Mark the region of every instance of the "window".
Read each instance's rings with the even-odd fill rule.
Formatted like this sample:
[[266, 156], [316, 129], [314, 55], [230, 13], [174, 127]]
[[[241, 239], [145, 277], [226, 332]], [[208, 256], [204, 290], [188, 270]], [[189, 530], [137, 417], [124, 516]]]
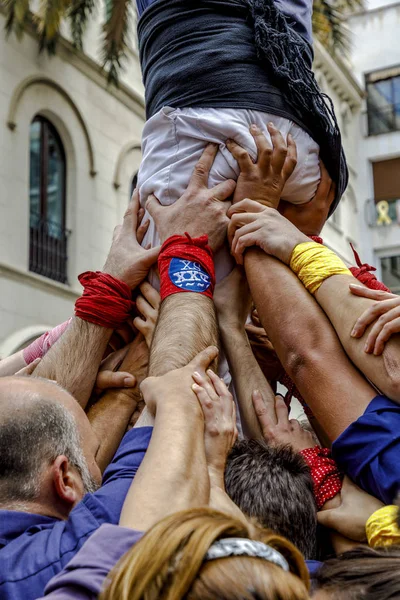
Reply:
[[382, 280], [384, 284], [388, 287], [395, 293], [400, 294], [400, 256], [393, 256], [381, 258]]
[[60, 138], [54, 126], [46, 119], [42, 117], [36, 117], [31, 124], [30, 131], [30, 245], [29, 270], [62, 283], [67, 283], [67, 239], [68, 233], [65, 227], [66, 164], [64, 149]]
[[400, 130], [400, 66], [383, 71], [371, 73], [366, 76], [368, 121], [369, 135], [387, 133], [393, 131]]

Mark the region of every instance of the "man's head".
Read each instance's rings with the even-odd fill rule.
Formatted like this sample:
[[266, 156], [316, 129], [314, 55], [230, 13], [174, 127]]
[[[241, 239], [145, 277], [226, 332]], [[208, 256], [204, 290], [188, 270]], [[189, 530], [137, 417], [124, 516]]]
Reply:
[[226, 491], [232, 499], [247, 516], [256, 518], [264, 526], [287, 538], [298, 547], [307, 559], [315, 558], [316, 546], [317, 515], [310, 472], [303, 459], [288, 446], [273, 446], [257, 440], [243, 440], [236, 443], [228, 459], [225, 474]]
[[97, 488], [101, 480], [101, 475], [95, 460], [98, 444], [85, 413], [72, 396], [53, 382], [37, 378], [5, 377], [0, 380], [0, 507], [35, 512], [66, 518], [71, 509], [81, 500], [84, 494]]

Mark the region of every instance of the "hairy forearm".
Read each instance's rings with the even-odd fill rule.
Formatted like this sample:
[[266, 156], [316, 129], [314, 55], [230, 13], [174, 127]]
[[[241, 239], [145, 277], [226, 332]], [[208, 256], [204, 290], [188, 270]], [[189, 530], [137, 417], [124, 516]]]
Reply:
[[238, 400], [244, 434], [251, 439], [259, 439], [263, 437], [253, 405], [252, 394], [255, 390], [259, 390], [267, 407], [271, 408], [271, 415], [275, 416], [274, 399], [274, 394], [270, 386], [256, 360], [244, 329], [239, 324], [235, 324], [221, 316], [219, 319], [221, 340], [226, 354], [232, 375]]
[[277, 260], [256, 249], [251, 249], [245, 255], [245, 269], [253, 299], [261, 321], [273, 345], [282, 364], [295, 383], [321, 425], [331, 440], [335, 439], [346, 427], [361, 415], [375, 394], [374, 390], [357, 371], [347, 358], [333, 329], [326, 316], [290, 269]]
[[78, 318], [74, 318], [64, 333], [43, 358], [35, 370], [33, 376], [46, 378], [54, 380], [72, 394], [83, 408], [85, 408], [92, 391], [100, 364], [112, 333], [112, 329], [108, 329], [89, 323]]
[[139, 334], [129, 346], [129, 349], [121, 365], [120, 370], [135, 376], [137, 381], [136, 388], [111, 389], [106, 391], [100, 399], [89, 409], [88, 416], [95, 433], [101, 444], [97, 457], [97, 463], [103, 472], [111, 461], [126, 431], [132, 416], [141, 398], [139, 384], [146, 377], [148, 365], [148, 349], [143, 337]]
[[334, 327], [346, 352], [354, 363], [377, 387], [394, 400], [400, 401], [400, 335], [393, 336], [386, 344], [382, 356], [367, 354], [364, 350], [366, 337], [358, 338], [352, 338], [350, 334], [357, 319], [365, 310], [376, 304], [374, 300], [359, 297], [352, 294], [349, 289], [349, 284], [358, 282], [354, 277], [346, 275], [337, 275], [329, 278], [324, 281], [315, 295], [317, 301], [326, 313]]
[[153, 376], [160, 376], [172, 370], [186, 365], [200, 352], [210, 345], [218, 346], [218, 332], [214, 304], [210, 298], [196, 293], [178, 293], [168, 297], [162, 302], [158, 320], [151, 347], [150, 354], [149, 374]]
[[209, 500], [210, 487], [204, 448], [204, 421], [200, 406], [195, 399], [183, 403], [175, 398], [171, 399], [165, 398], [164, 402], [160, 403], [157, 411], [152, 438], [144, 459], [136, 475], [124, 504], [119, 525], [146, 531], [161, 519], [170, 514], [181, 510], [207, 505]]

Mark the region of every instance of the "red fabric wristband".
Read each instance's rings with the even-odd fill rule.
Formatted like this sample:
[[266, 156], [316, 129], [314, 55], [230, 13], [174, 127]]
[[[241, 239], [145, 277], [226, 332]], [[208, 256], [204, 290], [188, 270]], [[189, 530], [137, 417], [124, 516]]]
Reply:
[[300, 453], [306, 462], [310, 469], [314, 485], [314, 493], [318, 510], [321, 509], [326, 502], [334, 497], [341, 491], [342, 485], [342, 477], [336, 463], [331, 457], [329, 449], [317, 446], [315, 447], [303, 450]]
[[108, 274], [98, 271], [94, 272], [88, 271], [81, 274], [78, 278], [84, 289], [83, 295], [75, 302], [75, 316], [81, 319], [106, 328], [117, 329], [132, 316], [135, 304], [132, 300], [132, 292], [128, 285]]
[[212, 299], [215, 285], [215, 274], [212, 250], [208, 244], [208, 239], [206, 235], [192, 239], [187, 233], [183, 236], [175, 235], [167, 239], [162, 246], [158, 261], [158, 267], [160, 275], [160, 289], [161, 301], [173, 294], [184, 292], [190, 292], [199, 293]]

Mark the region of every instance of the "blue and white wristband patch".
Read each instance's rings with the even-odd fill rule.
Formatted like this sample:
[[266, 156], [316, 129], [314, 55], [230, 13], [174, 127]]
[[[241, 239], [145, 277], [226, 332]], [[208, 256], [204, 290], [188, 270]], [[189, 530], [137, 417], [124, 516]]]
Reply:
[[207, 291], [211, 284], [211, 280], [210, 276], [198, 262], [177, 258], [172, 258], [169, 267], [169, 276], [172, 283], [179, 288], [186, 291], [201, 293]]

